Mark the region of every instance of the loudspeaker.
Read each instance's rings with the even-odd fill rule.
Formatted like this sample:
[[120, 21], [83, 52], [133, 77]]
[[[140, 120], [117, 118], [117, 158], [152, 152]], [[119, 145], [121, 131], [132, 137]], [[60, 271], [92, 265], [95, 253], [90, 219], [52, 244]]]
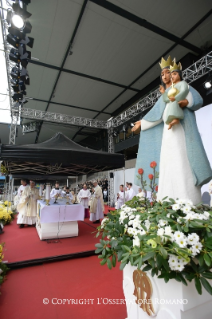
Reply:
[[114, 178], [114, 174], [112, 173], [110, 173], [110, 178]]

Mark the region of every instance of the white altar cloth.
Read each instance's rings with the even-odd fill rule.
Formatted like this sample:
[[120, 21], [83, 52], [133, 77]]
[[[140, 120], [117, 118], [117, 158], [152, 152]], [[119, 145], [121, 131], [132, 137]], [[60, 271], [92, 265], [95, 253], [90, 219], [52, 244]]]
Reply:
[[84, 219], [84, 207], [80, 204], [78, 204], [66, 205], [65, 201], [58, 201], [58, 204], [53, 204], [54, 200], [50, 200], [50, 204], [48, 207], [43, 201], [39, 200], [38, 199], [37, 203], [40, 204], [40, 210], [38, 207], [38, 212], [40, 219], [40, 223], [52, 223], [57, 222], [55, 223], [61, 222], [76, 221], [80, 220], [83, 221]]
[[59, 200], [57, 204], [53, 204], [54, 200], [50, 200], [50, 205], [48, 206], [41, 200], [37, 200], [37, 218], [36, 227], [40, 240], [48, 239], [59, 238], [73, 237], [78, 236], [78, 220], [84, 221], [84, 207], [80, 204], [66, 205], [66, 202]]

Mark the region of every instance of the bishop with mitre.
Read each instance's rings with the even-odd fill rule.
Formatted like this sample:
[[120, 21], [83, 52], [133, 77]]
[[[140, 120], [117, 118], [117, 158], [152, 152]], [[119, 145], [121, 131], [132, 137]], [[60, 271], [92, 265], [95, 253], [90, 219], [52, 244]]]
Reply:
[[103, 219], [104, 217], [104, 204], [102, 190], [96, 181], [93, 182], [94, 188], [94, 193], [93, 198], [91, 202], [90, 209], [90, 221], [92, 221], [95, 223], [100, 223], [100, 219]]

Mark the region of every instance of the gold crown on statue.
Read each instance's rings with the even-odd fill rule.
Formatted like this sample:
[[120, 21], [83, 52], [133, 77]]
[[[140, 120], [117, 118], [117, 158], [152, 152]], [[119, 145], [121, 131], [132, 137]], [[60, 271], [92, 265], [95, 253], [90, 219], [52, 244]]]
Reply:
[[173, 65], [170, 65], [170, 72], [172, 72], [176, 70], [182, 70], [182, 66], [180, 62], [179, 62], [178, 66], [175, 59], [172, 61], [174, 62]]
[[161, 60], [161, 64], [160, 62], [159, 64], [161, 68], [162, 69], [166, 67], [172, 66], [174, 61], [173, 62], [170, 55], [166, 61], [162, 56]]

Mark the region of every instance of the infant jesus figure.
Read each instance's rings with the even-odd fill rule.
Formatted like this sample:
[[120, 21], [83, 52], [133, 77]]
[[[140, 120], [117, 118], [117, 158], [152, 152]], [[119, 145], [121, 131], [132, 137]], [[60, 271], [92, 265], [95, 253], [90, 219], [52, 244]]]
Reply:
[[163, 99], [167, 104], [165, 111], [164, 122], [169, 125], [167, 129], [171, 129], [173, 125], [174, 125], [178, 124], [180, 120], [184, 118], [184, 114], [182, 109], [179, 105], [178, 102], [185, 99], [187, 96], [189, 92], [189, 87], [187, 83], [183, 80], [182, 79], [182, 67], [180, 62], [178, 66], [174, 60], [174, 65], [170, 67], [172, 86], [169, 90], [170, 91], [166, 92], [164, 87], [160, 86], [160, 91], [163, 95]]

